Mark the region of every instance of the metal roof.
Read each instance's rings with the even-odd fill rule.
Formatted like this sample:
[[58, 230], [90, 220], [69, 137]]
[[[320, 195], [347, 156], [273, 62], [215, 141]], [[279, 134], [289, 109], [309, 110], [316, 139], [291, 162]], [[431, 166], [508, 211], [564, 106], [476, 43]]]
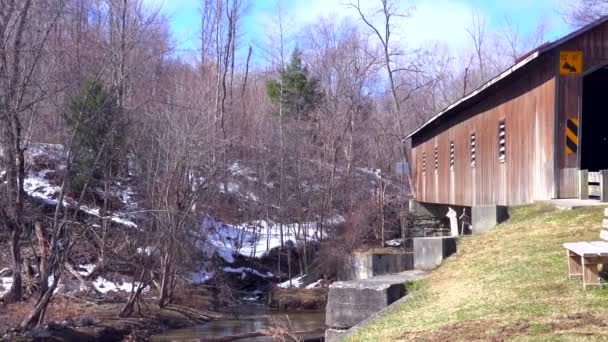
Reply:
[[464, 97], [460, 99], [432, 117], [421, 126], [408, 135], [405, 140], [410, 138], [440, 118], [453, 112], [464, 103], [486, 92], [487, 89], [503, 80], [516, 71], [522, 68], [540, 56], [558, 47], [568, 41], [591, 30], [596, 27], [605, 23], [608, 21], [608, 16], [604, 16], [604, 17], [569, 34], [554, 42], [548, 44], [546, 43], [526, 54], [526, 57], [516, 63], [512, 66]]

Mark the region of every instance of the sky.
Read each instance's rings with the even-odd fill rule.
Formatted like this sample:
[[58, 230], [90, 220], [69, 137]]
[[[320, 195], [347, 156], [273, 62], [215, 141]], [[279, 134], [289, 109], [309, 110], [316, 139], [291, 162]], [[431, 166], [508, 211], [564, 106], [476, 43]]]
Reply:
[[[396, 23], [397, 29], [401, 35], [405, 36], [411, 48], [437, 42], [445, 45], [455, 53], [471, 46], [471, 40], [465, 28], [471, 25], [473, 12], [485, 18], [490, 30], [498, 30], [507, 18], [522, 35], [535, 30], [539, 23], [544, 23], [546, 30], [546, 40], [554, 40], [568, 33], [572, 29], [563, 22], [558, 10], [563, 7], [562, 0], [396, 0], [399, 9], [403, 11], [410, 9], [410, 16]], [[160, 6], [165, 15], [169, 16], [171, 30], [178, 53], [194, 55], [199, 44], [198, 40], [200, 21], [200, 0], [145, 0], [156, 6]], [[321, 18], [338, 21], [350, 17], [356, 20], [356, 13], [345, 5], [350, 0], [282, 0], [281, 4], [287, 25], [292, 33], [296, 33], [304, 27], [317, 21]], [[249, 0], [249, 6], [242, 27], [241, 46], [259, 46], [266, 38], [277, 18], [277, 0]], [[368, 11], [378, 7], [380, 0], [361, 0], [362, 7]]]

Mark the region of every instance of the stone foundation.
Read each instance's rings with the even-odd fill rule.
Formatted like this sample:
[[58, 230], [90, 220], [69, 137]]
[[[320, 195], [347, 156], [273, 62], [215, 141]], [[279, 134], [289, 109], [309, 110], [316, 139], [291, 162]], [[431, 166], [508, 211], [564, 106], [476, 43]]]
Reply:
[[361, 280], [371, 278], [375, 276], [401, 272], [414, 269], [414, 260], [412, 252], [403, 252], [405, 253], [385, 254], [356, 253], [345, 258], [345, 261], [339, 271], [338, 276], [338, 280]]
[[332, 284], [329, 289], [328, 300], [326, 311], [326, 323], [328, 327], [335, 329], [347, 329], [353, 326], [386, 307], [404, 296], [406, 292], [404, 282], [398, 282], [394, 283], [386, 282], [363, 281], [355, 281], [337, 282]]
[[336, 329], [327, 329], [325, 332], [325, 342], [336, 342], [340, 340], [340, 337], [348, 330]]
[[452, 237], [428, 237], [424, 238], [415, 238], [413, 243], [414, 249], [414, 268], [418, 270], [430, 270], [439, 266], [444, 259], [456, 252], [456, 240]]
[[487, 205], [489, 206], [474, 206], [472, 209], [472, 224], [473, 234], [478, 234], [496, 226], [496, 225], [505, 221], [508, 219], [508, 208], [504, 206]]

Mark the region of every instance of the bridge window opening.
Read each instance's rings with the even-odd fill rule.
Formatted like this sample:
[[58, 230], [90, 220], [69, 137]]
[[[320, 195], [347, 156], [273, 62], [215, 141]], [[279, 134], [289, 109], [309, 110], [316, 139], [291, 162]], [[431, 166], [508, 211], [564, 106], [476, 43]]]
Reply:
[[498, 159], [500, 163], [504, 163], [506, 160], [506, 127], [505, 120], [501, 120], [498, 124]]
[[422, 157], [422, 169], [423, 175], [426, 174], [426, 152], [423, 152]]
[[605, 151], [608, 151], [608, 101], [606, 98], [606, 89], [608, 86], [608, 66], [596, 71], [588, 75], [583, 78], [583, 92], [581, 125], [579, 130], [577, 119], [568, 120], [566, 124], [566, 154], [576, 154], [580, 149], [580, 168], [584, 170], [595, 172], [608, 169], [608, 156]]
[[435, 146], [434, 155], [434, 164], [435, 168], [434, 169], [435, 173], [438, 173], [439, 163], [438, 146]]
[[475, 168], [476, 164], [476, 136], [474, 133], [470, 135], [470, 164], [472, 168]]
[[455, 159], [455, 148], [454, 141], [451, 141], [450, 144], [450, 170], [453, 171], [454, 171]]

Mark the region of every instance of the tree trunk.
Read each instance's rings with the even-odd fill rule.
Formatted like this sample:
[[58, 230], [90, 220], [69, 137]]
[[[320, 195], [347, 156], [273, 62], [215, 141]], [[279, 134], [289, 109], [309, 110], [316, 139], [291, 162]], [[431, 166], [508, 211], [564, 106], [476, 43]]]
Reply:
[[38, 241], [39, 256], [40, 260], [39, 265], [39, 282], [41, 297], [45, 294], [48, 289], [48, 259], [49, 257], [48, 242], [45, 236], [43, 227], [38, 221], [35, 225], [35, 231]]
[[4, 302], [10, 302], [8, 303], [20, 301], [22, 297], [22, 278], [21, 274], [22, 270], [22, 265], [20, 249], [19, 243], [20, 241], [21, 229], [15, 224], [10, 233], [10, 245], [12, 261], [12, 265], [13, 281], [12, 286], [10, 290], [3, 298]]
[[160, 293], [158, 304], [160, 308], [164, 308], [168, 304], [169, 290], [171, 281], [170, 280], [170, 273], [171, 269], [170, 264], [170, 257], [167, 253], [163, 259], [162, 268], [161, 282]]
[[[31, 329], [36, 326], [38, 326], [44, 322], [44, 318], [46, 313], [46, 310], [59, 281], [60, 275], [58, 272], [54, 273], [54, 278], [53, 282], [49, 288], [45, 291], [32, 312], [25, 318], [21, 324], [21, 328], [26, 331]], [[48, 281], [48, 278], [43, 280]]]
[[141, 284], [141, 282], [136, 291], [132, 292], [132, 293], [128, 301], [118, 314], [118, 317], [123, 318], [129, 317], [133, 315], [136, 302], [138, 301], [144, 288], [146, 287]]

